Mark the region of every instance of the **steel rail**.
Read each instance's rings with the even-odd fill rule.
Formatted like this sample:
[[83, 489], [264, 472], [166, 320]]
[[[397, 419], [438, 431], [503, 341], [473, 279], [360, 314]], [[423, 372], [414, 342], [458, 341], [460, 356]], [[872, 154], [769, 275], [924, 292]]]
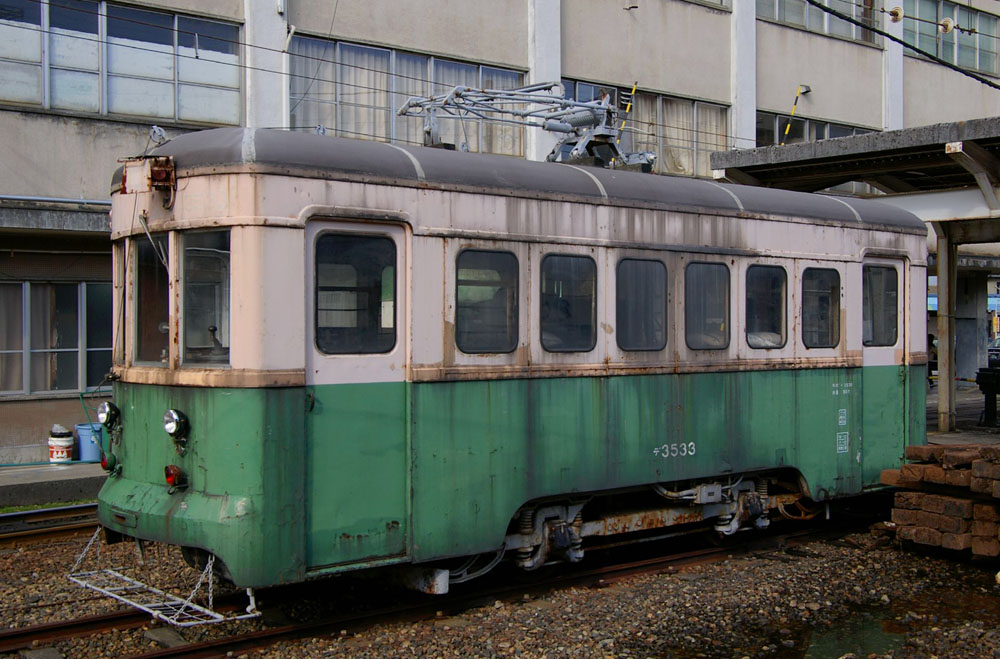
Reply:
[[126, 610], [111, 613], [84, 617], [66, 621], [62, 621], [0, 631], [0, 652], [12, 652], [46, 642], [91, 635], [112, 629], [133, 628], [149, 623], [150, 617], [141, 611]]
[[82, 530], [92, 530], [97, 524], [96, 512], [97, 504], [91, 503], [0, 514], [0, 547], [24, 542], [37, 542], [76, 533]]

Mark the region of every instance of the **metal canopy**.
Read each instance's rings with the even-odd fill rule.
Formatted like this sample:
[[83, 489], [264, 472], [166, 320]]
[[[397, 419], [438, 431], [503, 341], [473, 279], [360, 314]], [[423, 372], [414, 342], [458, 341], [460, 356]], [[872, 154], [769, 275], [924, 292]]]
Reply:
[[888, 193], [953, 190], [957, 188], [977, 187], [989, 171], [996, 172], [1000, 154], [1000, 116], [966, 121], [795, 144], [713, 153], [710, 163], [717, 177], [739, 183], [811, 192], [825, 189], [849, 181], [865, 181]]

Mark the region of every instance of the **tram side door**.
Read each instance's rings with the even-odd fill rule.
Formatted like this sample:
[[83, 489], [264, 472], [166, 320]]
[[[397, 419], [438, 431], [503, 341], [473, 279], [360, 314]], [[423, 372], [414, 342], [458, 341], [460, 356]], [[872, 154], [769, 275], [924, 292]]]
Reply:
[[859, 449], [863, 485], [867, 486], [879, 483], [881, 470], [898, 464], [903, 453], [907, 415], [907, 344], [905, 316], [905, 305], [907, 286], [904, 263], [898, 260], [869, 258], [862, 262], [862, 342], [863, 364], [862, 389], [862, 432]]
[[306, 222], [306, 435], [307, 559], [310, 570], [405, 555], [408, 537], [406, 364], [407, 360], [407, 233], [403, 225], [315, 219]]

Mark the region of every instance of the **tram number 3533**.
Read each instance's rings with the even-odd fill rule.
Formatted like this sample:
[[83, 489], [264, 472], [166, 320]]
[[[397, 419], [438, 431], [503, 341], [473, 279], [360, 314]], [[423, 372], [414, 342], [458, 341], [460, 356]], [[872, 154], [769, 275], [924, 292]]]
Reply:
[[653, 455], [667, 459], [672, 458], [694, 456], [696, 452], [696, 446], [695, 442], [689, 442], [687, 443], [676, 443], [664, 444], [653, 449]]

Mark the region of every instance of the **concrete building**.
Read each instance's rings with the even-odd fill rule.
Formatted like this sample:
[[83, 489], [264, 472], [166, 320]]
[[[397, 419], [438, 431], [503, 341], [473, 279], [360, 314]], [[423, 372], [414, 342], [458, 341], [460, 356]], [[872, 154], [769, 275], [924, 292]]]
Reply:
[[[111, 354], [110, 252], [106, 219], [109, 179], [119, 157], [141, 153], [151, 145], [150, 125], [159, 125], [168, 136], [222, 124], [324, 131], [349, 137], [421, 143], [421, 121], [394, 115], [407, 96], [439, 93], [456, 84], [500, 88], [560, 79], [574, 98], [591, 100], [602, 87], [620, 96], [638, 82], [626, 144], [657, 153], [657, 173], [709, 177], [709, 153], [785, 141], [789, 143], [1000, 115], [1000, 91], [915, 53], [865, 27], [873, 27], [997, 83], [999, 5], [993, 0], [903, 2], [899, 20], [881, 0], [777, 0], [429, 0], [417, 3], [394, 0], [233, 0], [197, 1], [0, 0], [0, 365], [0, 462], [42, 460], [49, 426], [84, 421], [78, 393], [101, 385]], [[549, 152], [553, 138], [541, 132], [474, 119], [444, 125], [444, 138], [473, 150], [540, 159]], [[937, 26], [947, 17], [961, 29], [941, 32]], [[844, 21], [825, 9], [844, 13], [863, 25]]]

